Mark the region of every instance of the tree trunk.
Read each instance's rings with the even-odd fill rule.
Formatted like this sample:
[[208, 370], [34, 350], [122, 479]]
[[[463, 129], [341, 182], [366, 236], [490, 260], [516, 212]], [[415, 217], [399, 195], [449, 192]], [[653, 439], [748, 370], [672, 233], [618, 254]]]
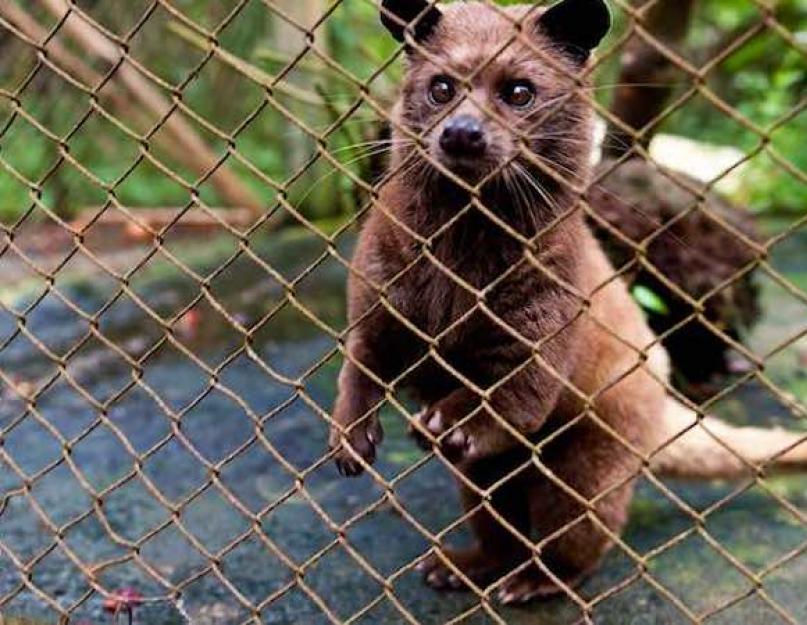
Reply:
[[653, 124], [640, 134], [638, 134], [662, 112], [667, 101], [681, 72], [670, 59], [636, 32], [640, 30], [670, 49], [676, 49], [686, 37], [695, 0], [659, 0], [640, 15], [642, 20], [631, 23], [633, 34], [624, 47], [621, 59], [621, 67], [611, 111], [616, 117], [634, 131], [625, 130], [614, 124], [609, 125], [609, 140], [604, 151], [606, 156], [618, 157], [628, 152], [635, 143], [647, 147], [655, 131]]

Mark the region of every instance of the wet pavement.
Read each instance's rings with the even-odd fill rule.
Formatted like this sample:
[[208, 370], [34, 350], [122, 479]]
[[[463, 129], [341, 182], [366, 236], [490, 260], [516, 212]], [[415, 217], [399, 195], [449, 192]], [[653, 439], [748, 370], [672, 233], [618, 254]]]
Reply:
[[[351, 481], [340, 478], [330, 463], [321, 463], [328, 428], [320, 412], [331, 406], [338, 363], [332, 337], [285, 297], [284, 289], [254, 261], [242, 257], [208, 281], [219, 308], [198, 298], [199, 283], [164, 260], [152, 260], [130, 280], [129, 292], [114, 298], [118, 285], [109, 276], [74, 274], [56, 281], [59, 291], [81, 309], [77, 312], [53, 293], [38, 301], [39, 291], [3, 296], [18, 312], [37, 301], [26, 317], [27, 338], [9, 313], [0, 311], [0, 371], [11, 378], [0, 386], [0, 604], [4, 613], [55, 623], [58, 617], [31, 588], [36, 587], [64, 608], [76, 604], [75, 623], [111, 622], [81, 567], [94, 571], [91, 582], [107, 589], [136, 588], [145, 598], [175, 598], [145, 603], [135, 611], [136, 624], [239, 623], [251, 616], [245, 605], [276, 597], [260, 614], [264, 624], [312, 624], [351, 619], [364, 624], [407, 622], [400, 609], [421, 623], [445, 623], [478, 605], [467, 593], [440, 595], [424, 587], [417, 574], [404, 568], [430, 546], [407, 516], [434, 532], [451, 524], [460, 514], [450, 475], [435, 460], [410, 471], [423, 456], [405, 436], [403, 419], [389, 408], [384, 415], [387, 436], [376, 467], [380, 475], [396, 481], [388, 494], [368, 475]], [[792, 476], [768, 480], [766, 489], [735, 484], [667, 484], [681, 500], [673, 501], [648, 482], [641, 482], [624, 540], [637, 555], [648, 554], [694, 524], [681, 502], [698, 511], [710, 510], [699, 528], [647, 560], [647, 575], [598, 602], [593, 620], [605, 624], [688, 623], [687, 610], [696, 615], [723, 607], [709, 622], [756, 625], [787, 622], [752, 589], [761, 578], [766, 597], [798, 623], [807, 622], [807, 527], [774, 498], [781, 497], [802, 513], [807, 507], [807, 478]], [[292, 232], [257, 243], [255, 252], [289, 279], [299, 275], [295, 302], [338, 330], [343, 326], [345, 270], [317, 240]], [[761, 277], [765, 318], [750, 342], [760, 353], [804, 329], [805, 307], [772, 280]], [[795, 424], [795, 419], [758, 385], [745, 386], [725, 399], [717, 409], [736, 422]], [[490, 606], [509, 623], [565, 624], [578, 622], [582, 613], [570, 600], [559, 599], [518, 609]], [[807, 394], [804, 339], [774, 356], [767, 373], [802, 402]], [[635, 574], [636, 565], [616, 549], [580, 592], [589, 599]], [[804, 290], [807, 286], [805, 233], [779, 246], [772, 262]], [[201, 276], [207, 274], [237, 248], [234, 243], [210, 242], [176, 249]], [[177, 316], [173, 345], [160, 325], [134, 302], [148, 303], [162, 317]], [[99, 312], [99, 332], [123, 349], [125, 356], [92, 335], [87, 318]], [[39, 391], [35, 411], [27, 411], [8, 381], [27, 394]], [[264, 319], [247, 344], [232, 322], [249, 327]], [[485, 623], [492, 619], [477, 609], [460, 622]], [[469, 538], [458, 529], [447, 540], [461, 543]], [[61, 356], [70, 382], [58, 375]], [[727, 549], [728, 559], [712, 546], [717, 541]], [[134, 374], [127, 357], [142, 363]], [[246, 515], [260, 513], [260, 528]], [[302, 397], [295, 391], [298, 378], [304, 383]], [[22, 576], [14, 560], [28, 565]], [[315, 271], [302, 271], [319, 258]], [[727, 503], [710, 508], [736, 491]]]

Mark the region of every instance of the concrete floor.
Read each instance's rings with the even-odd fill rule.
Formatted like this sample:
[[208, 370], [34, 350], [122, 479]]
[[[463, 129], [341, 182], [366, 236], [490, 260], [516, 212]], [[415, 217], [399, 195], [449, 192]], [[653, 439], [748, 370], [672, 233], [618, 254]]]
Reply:
[[[43, 423], [29, 414], [17, 423], [23, 405], [0, 384], [0, 445], [16, 466], [0, 462], [0, 614], [32, 617], [44, 623], [56, 622], [56, 613], [30, 590], [17, 591], [22, 579], [5, 549], [25, 563], [41, 555], [30, 570], [30, 581], [64, 607], [79, 601], [91, 587], [65, 550], [89, 566], [105, 564], [94, 579], [106, 589], [135, 588], [146, 597], [167, 597], [166, 586], [133, 560], [115, 560], [131, 553], [125, 541], [138, 544], [138, 558], [170, 584], [182, 585], [181, 601], [148, 602], [136, 610], [135, 622], [149, 625], [238, 623], [250, 616], [238, 598], [258, 603], [294, 579], [292, 571], [254, 533], [239, 543], [251, 526], [214, 484], [199, 492], [210, 475], [188, 449], [190, 445], [211, 462], [218, 462], [249, 442], [257, 430], [250, 416], [272, 414], [260, 429], [266, 441], [284, 457], [281, 463], [264, 443], [251, 443], [221, 469], [219, 482], [251, 512], [264, 511], [260, 531], [298, 567], [308, 562], [300, 584], [263, 609], [262, 622], [280, 625], [328, 623], [328, 616], [301, 588], [318, 595], [337, 619], [347, 620], [376, 598], [383, 598], [356, 623], [406, 623], [380, 585], [349, 553], [355, 549], [382, 578], [393, 574], [429, 548], [425, 538], [386, 502], [348, 524], [342, 545], [335, 543], [330, 523], [343, 524], [385, 494], [370, 477], [341, 480], [331, 464], [315, 465], [325, 449], [326, 425], [313, 408], [243, 354], [221, 370], [221, 384], [242, 399], [241, 405], [221, 390], [208, 391], [208, 375], [175, 348], [164, 347], [145, 360], [142, 379], [149, 390], [135, 386], [111, 401], [132, 383], [132, 372], [122, 359], [93, 338], [71, 359], [70, 374], [97, 401], [110, 403], [106, 424], [93, 426], [97, 416], [85, 397], [62, 379], [51, 386], [38, 401], [39, 418], [67, 438], [78, 437], [68, 463], [56, 464], [34, 482], [30, 495], [13, 494], [24, 485], [18, 471], [33, 476], [61, 458], [60, 444]], [[807, 623], [807, 526], [756, 486], [709, 514], [701, 534], [694, 533], [649, 561], [648, 574], [696, 615], [729, 604], [709, 622], [752, 625], [786, 622], [755, 593], [750, 579], [709, 545], [718, 540], [747, 572], [765, 573], [763, 591], [797, 623]], [[274, 372], [295, 378], [331, 352], [334, 342], [296, 310], [288, 306], [255, 336], [254, 350]], [[396, 484], [395, 495], [408, 512], [433, 532], [451, 523], [460, 514], [450, 477], [434, 460]], [[639, 554], [647, 553], [693, 525], [682, 509], [645, 481], [639, 487], [624, 541]], [[593, 616], [596, 623], [621, 625], [688, 623], [686, 615], [649, 582], [639, 580], [597, 604]], [[238, 322], [251, 324], [282, 298], [282, 290], [249, 261], [236, 263], [213, 282], [213, 290]], [[397, 575], [388, 592], [421, 623], [445, 623], [477, 604], [467, 593], [440, 595], [424, 587], [414, 572]], [[210, 366], [217, 366], [240, 345], [240, 338], [213, 308], [205, 304], [178, 324], [178, 337]], [[103, 313], [101, 329], [132, 354], [141, 355], [161, 336], [160, 329], [125, 296]], [[59, 354], [87, 331], [87, 324], [51, 295], [28, 316], [28, 329]], [[763, 284], [766, 317], [751, 342], [759, 350], [803, 329], [804, 307], [768, 280]], [[299, 284], [300, 300], [337, 327], [343, 317], [344, 269], [330, 259]], [[198, 291], [190, 280], [156, 263], [132, 283], [134, 291], [164, 314], [180, 310]], [[56, 370], [28, 339], [16, 337], [0, 353], [0, 368], [24, 388], [36, 388]], [[723, 401], [718, 410], [737, 422], [795, 423], [760, 386], [747, 386]], [[386, 411], [386, 440], [376, 468], [387, 479], [399, 474], [422, 457], [405, 435], [402, 419]], [[571, 601], [559, 599], [513, 610], [490, 606], [509, 623], [572, 624], [582, 616]], [[290, 277], [319, 255], [323, 246], [309, 239], [289, 236], [260, 250]], [[98, 311], [111, 296], [111, 281], [99, 277], [66, 280], [60, 287], [87, 312]], [[588, 599], [623, 580], [636, 570], [629, 558], [615, 549], [580, 592]], [[797, 363], [805, 351], [804, 341], [771, 360], [771, 376], [804, 400], [807, 383]], [[738, 484], [680, 484], [668, 484], [691, 507], [702, 511], [738, 488]], [[306, 379], [306, 394], [323, 408], [330, 408], [338, 362], [332, 357]], [[774, 262], [804, 288], [807, 276], [803, 262], [807, 236], [781, 247]], [[803, 512], [807, 507], [807, 477], [770, 479], [769, 487]], [[75, 609], [75, 623], [109, 622], [97, 592]], [[185, 501], [177, 517], [187, 535], [170, 523], [170, 514], [151, 491], [155, 488], [174, 504]], [[49, 550], [54, 539], [32, 501], [63, 531], [64, 546]], [[0, 311], [0, 342], [13, 333], [13, 319]], [[86, 485], [99, 492], [120, 480], [121, 484], [105, 493], [94, 511]], [[203, 550], [219, 554], [219, 573], [211, 572]], [[461, 622], [482, 623], [492, 620], [477, 610]], [[181, 429], [173, 432], [166, 408], [181, 416]], [[149, 454], [138, 477], [132, 454]], [[296, 483], [293, 471], [305, 472], [304, 480]], [[81, 485], [74, 471], [80, 471], [89, 484]], [[200, 261], [214, 267], [218, 256]], [[461, 531], [450, 540], [467, 540]]]

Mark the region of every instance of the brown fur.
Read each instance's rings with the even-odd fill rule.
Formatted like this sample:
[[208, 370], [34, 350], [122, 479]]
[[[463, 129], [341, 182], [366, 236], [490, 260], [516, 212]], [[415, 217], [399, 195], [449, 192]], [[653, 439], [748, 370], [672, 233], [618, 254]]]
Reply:
[[[354, 256], [348, 295], [351, 328], [334, 411], [331, 443], [341, 472], [354, 476], [373, 462], [382, 433], [376, 414], [386, 384], [406, 388], [425, 408], [411, 423], [417, 440], [452, 461], [465, 477], [459, 486], [478, 544], [471, 551], [442, 550], [422, 563], [427, 583], [442, 589], [498, 582], [499, 598], [509, 603], [552, 594], [578, 582], [595, 566], [624, 526], [634, 481], [646, 457], [676, 435], [686, 418], [664, 420], [664, 414], [690, 415], [666, 396], [667, 357], [576, 209], [577, 196], [519, 151], [517, 139], [493, 114], [529, 134], [528, 149], [578, 179], [586, 179], [591, 114], [563, 71], [578, 72], [577, 63], [544, 36], [532, 15], [523, 28], [533, 45], [555, 57], [557, 69], [544, 62], [522, 41], [512, 43], [488, 64], [488, 57], [514, 33], [512, 25], [485, 4], [472, 2], [448, 5], [421, 52], [411, 51], [401, 99], [395, 109], [393, 166], [405, 171], [391, 177], [363, 228]], [[471, 166], [446, 159], [436, 143], [446, 119], [462, 112], [484, 118], [489, 143], [486, 155]], [[526, 76], [536, 85], [537, 107], [564, 94], [568, 99], [551, 115], [514, 114], [495, 100], [495, 86], [503, 80]], [[424, 99], [431, 75], [446, 72], [467, 74], [484, 65], [471, 81], [472, 91], [451, 110], [438, 111]], [[484, 182], [491, 169], [513, 155], [544, 191], [503, 185], [501, 172]], [[657, 464], [666, 471], [699, 464], [687, 456], [685, 435]], [[425, 148], [439, 165], [430, 165], [403, 142], [407, 130], [422, 134]], [[482, 210], [475, 206], [457, 218], [471, 197], [445, 170], [479, 187]], [[699, 436], [694, 449], [710, 455], [715, 448]], [[496, 222], [533, 242], [526, 246]], [[480, 490], [494, 487], [485, 506]], [[537, 453], [522, 443], [525, 438], [539, 445]], [[534, 544], [540, 544], [540, 566], [535, 560]], [[524, 15], [522, 7], [509, 9], [512, 16]], [[771, 442], [783, 448], [783, 436]], [[744, 469], [732, 464], [728, 474]], [[721, 454], [718, 468], [728, 467]], [[427, 245], [417, 239], [433, 237]]]

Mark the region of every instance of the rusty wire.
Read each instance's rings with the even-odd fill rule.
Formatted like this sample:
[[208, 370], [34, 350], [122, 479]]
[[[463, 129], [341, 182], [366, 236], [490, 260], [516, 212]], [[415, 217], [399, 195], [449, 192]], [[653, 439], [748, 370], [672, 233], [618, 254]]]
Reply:
[[[343, 523], [335, 521], [307, 490], [306, 479], [332, 459], [326, 451], [315, 464], [299, 471], [262, 432], [263, 425], [289, 403], [300, 400], [319, 416], [324, 429], [331, 421], [329, 413], [309, 392], [308, 382], [332, 356], [350, 357], [343, 345], [350, 328], [337, 328], [318, 318], [296, 294], [302, 280], [328, 259], [359, 273], [337, 245], [369, 210], [384, 210], [378, 190], [394, 172], [375, 182], [366, 182], [329, 150], [328, 141], [361, 108], [369, 108], [382, 120], [390, 122], [387, 104], [373, 95], [374, 81], [403, 54], [401, 49], [381, 63], [367, 79], [358, 78], [324, 49], [317, 31], [345, 0], [331, 3], [313, 23], [300, 24], [272, 0], [260, 0], [261, 9], [305, 37], [305, 43], [273, 77], [245, 70], [220, 43], [222, 32], [242, 15], [249, 0], [237, 1], [223, 20], [211, 28], [195, 22], [174, 0], [152, 0], [125, 34], [110, 31], [73, 0], [48, 0], [56, 18], [51, 26], [33, 30], [0, 12], [1, 31], [36, 52], [36, 61], [20, 84], [3, 86], [0, 96], [12, 113], [0, 129], [1, 140], [17, 118], [26, 121], [53, 144], [59, 159], [38, 179], [29, 179], [0, 155], [0, 168], [27, 188], [31, 203], [15, 223], [2, 225], [1, 253], [19, 256], [45, 288], [20, 311], [0, 302], [3, 312], [16, 319], [16, 331], [0, 343], [0, 353], [19, 335], [32, 343], [56, 368], [34, 388], [21, 385], [12, 372], [0, 369], [0, 383], [25, 405], [18, 415], [0, 429], [0, 441], [27, 419], [36, 422], [60, 443], [62, 455], [34, 473], [27, 473], [0, 443], [0, 466], [16, 474], [22, 487], [1, 495], [0, 516], [13, 498], [26, 498], [50, 540], [34, 558], [25, 561], [0, 534], [0, 552], [16, 566], [20, 582], [0, 598], [0, 612], [21, 592], [31, 592], [66, 623], [92, 596], [115, 597], [116, 589], [104, 586], [102, 571], [122, 561], [132, 561], [164, 589], [162, 594], [143, 598], [142, 602], [172, 602], [183, 614], [182, 592], [202, 575], [214, 575], [256, 624], [286, 592], [299, 589], [334, 623], [359, 621], [385, 600], [395, 607], [402, 623], [419, 621], [396, 595], [394, 583], [418, 564], [429, 552], [384, 576], [346, 537], [349, 529], [384, 505], [391, 505], [438, 553], [444, 537], [482, 508], [507, 527], [507, 523], [487, 501], [495, 485], [482, 492], [441, 456], [438, 449], [389, 479], [367, 464], [365, 468], [384, 494]], [[704, 511], [697, 511], [648, 470], [648, 459], [625, 439], [619, 441], [643, 460], [640, 472], [688, 518], [692, 525], [647, 553], [638, 553], [597, 519], [594, 505], [551, 472], [536, 452], [530, 462], [583, 507], [582, 515], [537, 543], [509, 528], [535, 556], [534, 562], [557, 583], [564, 584], [540, 560], [541, 547], [585, 519], [593, 522], [635, 566], [631, 576], [587, 599], [571, 587], [562, 586], [586, 622], [591, 622], [596, 606], [640, 579], [664, 596], [687, 622], [704, 623], [749, 596], [756, 595], [786, 623], [797, 622], [766, 589], [766, 577], [807, 550], [807, 541], [756, 572], [739, 561], [705, 527], [706, 518], [752, 487], [759, 487], [806, 528], [806, 515], [768, 484], [761, 469], [750, 464], [751, 477]], [[670, 392], [702, 413], [747, 382], [756, 380], [793, 411], [805, 410], [764, 371], [766, 361], [797, 341], [807, 330], [758, 356], [703, 315], [704, 301], [751, 271], [760, 271], [805, 305], [807, 295], [772, 266], [767, 257], [772, 248], [805, 224], [806, 214], [768, 240], [756, 243], [719, 216], [709, 213], [705, 193], [732, 171], [728, 170], [701, 188], [665, 169], [657, 168], [696, 201], [641, 242], [625, 241], [636, 253], [630, 265], [642, 266], [692, 307], [692, 314], [669, 333], [695, 319], [745, 356], [755, 366], [701, 405], [695, 405], [661, 379]], [[625, 31], [598, 55], [589, 72], [616, 55], [632, 37], [640, 37], [685, 76], [684, 87], [647, 127], [639, 130], [624, 125], [587, 92], [584, 96], [597, 113], [636, 141], [630, 151], [613, 163], [612, 170], [634, 155], [656, 166], [640, 139], [697, 95], [759, 139], [758, 147], [745, 155], [744, 162], [764, 152], [788, 175], [807, 185], [807, 174], [780, 154], [771, 143], [771, 133], [804, 110], [804, 102], [772, 125], [762, 128], [709, 88], [707, 74], [757, 33], [769, 30], [804, 53], [796, 37], [777, 21], [773, 8], [761, 0], [753, 0], [761, 13], [757, 25], [698, 67], [646, 30], [643, 19], [654, 0], [641, 4], [615, 0], [610, 5], [627, 19]], [[646, 257], [647, 246], [681, 219], [699, 210], [755, 250], [755, 259], [709, 293], [695, 299], [663, 275]], [[691, 535], [698, 535], [750, 582], [748, 590], [700, 612], [689, 606], [650, 572], [650, 562]], [[430, 531], [396, 499], [396, 487], [435, 456], [481, 497], [481, 503], [435, 533]], [[291, 378], [264, 361], [252, 346], [255, 335], [285, 307], [292, 307], [333, 340], [330, 351], [301, 375]], [[290, 126], [310, 139], [315, 148], [284, 181], [272, 179], [238, 150], [238, 138], [267, 107], [279, 112]], [[215, 59], [261, 90], [262, 102], [229, 132], [199, 114], [182, 97], [198, 75]], [[131, 53], [132, 43], [157, 11], [164, 11], [204, 43], [204, 55], [180, 84], [170, 84]], [[230, 398], [254, 422], [255, 436], [217, 462], [209, 462], [182, 430], [183, 417], [215, 390]], [[283, 102], [289, 74], [311, 57], [326, 66], [359, 94], [323, 130], [314, 127]], [[363, 192], [364, 204], [331, 234], [320, 231], [292, 197], [291, 187], [323, 161]], [[226, 271], [240, 257], [248, 257], [284, 288], [284, 299], [251, 326], [230, 314], [211, 289], [212, 280]], [[308, 583], [304, 574], [338, 546], [382, 589], [378, 596], [344, 621], [332, 603]], [[294, 478], [294, 486], [256, 514], [221, 479], [222, 470], [255, 442]], [[236, 226], [202, 199], [202, 187], [222, 170], [237, 162], [272, 191], [274, 200], [246, 226]], [[139, 147], [135, 163], [113, 183], [103, 181], [72, 153], [70, 141], [94, 117], [107, 120]], [[118, 199], [117, 189], [141, 162], [149, 163], [186, 192], [187, 201], [166, 224], [156, 229]], [[293, 495], [305, 500], [333, 533], [332, 541], [303, 561], [295, 561], [262, 526], [262, 520]], [[211, 274], [201, 274], [166, 246], [166, 236], [190, 212], [201, 212], [237, 242], [237, 250]], [[192, 120], [226, 145], [192, 182], [158, 157], [153, 148], [158, 133], [178, 118]], [[252, 239], [263, 227], [274, 227], [281, 217], [305, 228], [326, 245], [326, 251], [295, 277], [287, 278], [252, 248]], [[221, 567], [222, 558], [253, 537], [294, 574], [289, 582], [256, 603], [245, 596]], [[144, 378], [144, 362], [164, 346], [171, 346], [205, 373], [207, 386], [183, 409], [175, 410]], [[176, 326], [186, 313], [205, 301], [227, 319], [243, 343], [213, 367], [177, 338]], [[119, 535], [105, 517], [103, 499], [135, 478], [143, 484], [170, 516], [135, 541]], [[37, 75], [50, 71], [84, 95], [86, 108], [67, 132], [56, 133], [26, 108], [26, 98]], [[158, 255], [172, 263], [198, 292], [184, 308], [168, 318], [162, 316], [132, 288], [133, 277]], [[140, 454], [109, 415], [112, 405], [135, 388], [153, 398], [171, 424], [171, 433]], [[220, 549], [211, 550], [184, 525], [181, 511], [208, 490], [220, 494], [249, 528]], [[73, 448], [100, 426], [112, 432], [131, 458], [131, 471], [102, 490], [96, 490], [72, 457]], [[148, 234], [149, 245], [141, 258], [121, 271], [85, 244], [86, 233], [100, 220], [115, 212]], [[70, 370], [70, 360], [90, 341], [98, 341], [124, 361], [132, 373], [128, 384], [100, 402]], [[204, 483], [178, 501], [166, 496], [143, 468], [171, 439], [178, 441], [209, 474]], [[69, 222], [43, 200], [45, 184], [59, 168], [72, 168], [106, 196], [102, 205], [81, 225]], [[141, 132], [105, 104], [105, 88], [125, 72], [157, 89], [167, 101], [155, 122]], [[171, 580], [141, 555], [140, 547], [171, 526], [208, 560], [205, 568], [179, 583]], [[160, 339], [138, 358], [102, 332], [102, 316], [125, 296], [162, 330]], [[290, 399], [261, 415], [222, 380], [223, 370], [240, 356], [247, 356], [270, 379], [289, 388]], [[46, 296], [54, 296], [86, 323], [87, 331], [65, 354], [56, 353], [31, 330], [26, 320]], [[64, 525], [54, 521], [32, 492], [37, 482], [61, 465], [70, 469], [93, 504]], [[95, 313], [85, 312], [57, 283], [58, 274], [75, 257], [84, 257], [118, 284], [116, 293]], [[59, 225], [72, 238], [72, 247], [56, 267], [42, 267], [16, 242], [19, 229], [37, 213]], [[69, 439], [48, 421], [38, 404], [50, 388], [65, 382], [93, 407], [96, 418], [77, 435]], [[79, 75], [52, 47], [77, 27], [90, 30], [115, 51], [107, 70], [94, 76]], [[36, 585], [32, 571], [54, 550], [66, 556], [83, 574], [89, 589], [69, 606]], [[111, 538], [127, 554], [102, 563], [88, 563], [64, 537], [90, 515], [98, 518]], [[482, 397], [489, 398], [493, 389], [479, 389], [444, 361], [437, 350], [440, 340], [465, 319], [458, 319], [437, 336], [427, 336], [400, 313], [384, 295], [387, 285], [376, 285], [378, 303], [430, 347], [423, 359], [434, 358]], [[410, 232], [421, 246], [421, 256], [437, 266], [456, 284], [474, 295], [478, 303], [468, 314], [479, 311], [537, 353], [539, 347], [519, 336], [485, 305], [484, 293], [463, 281], [433, 255], [428, 246], [450, 223], [427, 239]], [[477, 601], [451, 623], [482, 613], [494, 622], [505, 623], [491, 596], [496, 585], [479, 589], [444, 557], [476, 595]], [[386, 384], [372, 371], [363, 371], [385, 389], [379, 405], [389, 405], [410, 421], [413, 417], [396, 394], [397, 380]], [[456, 215], [478, 210], [534, 252], [535, 240], [525, 239], [475, 199]], [[602, 171], [594, 181], [571, 180], [536, 159], [536, 167], [582, 193], [608, 175]], [[570, 425], [588, 417], [619, 439], [590, 407], [596, 397], [582, 396], [587, 408]], [[638, 367], [652, 345], [630, 345]], [[497, 415], [505, 428], [525, 445], [534, 445]], [[583, 200], [576, 208], [599, 220], [596, 210]], [[546, 272], [531, 252], [523, 260]], [[630, 268], [617, 269], [610, 280], [619, 280]], [[500, 50], [521, 37], [516, 28], [511, 41], [503, 41]], [[554, 372], [564, 385], [579, 394], [560, 373]], [[568, 215], [561, 215], [546, 230], [556, 227]], [[623, 341], [614, 329], [602, 327], [617, 340]], [[584, 310], [587, 297], [574, 293]], [[537, 444], [537, 451], [560, 432]]]

